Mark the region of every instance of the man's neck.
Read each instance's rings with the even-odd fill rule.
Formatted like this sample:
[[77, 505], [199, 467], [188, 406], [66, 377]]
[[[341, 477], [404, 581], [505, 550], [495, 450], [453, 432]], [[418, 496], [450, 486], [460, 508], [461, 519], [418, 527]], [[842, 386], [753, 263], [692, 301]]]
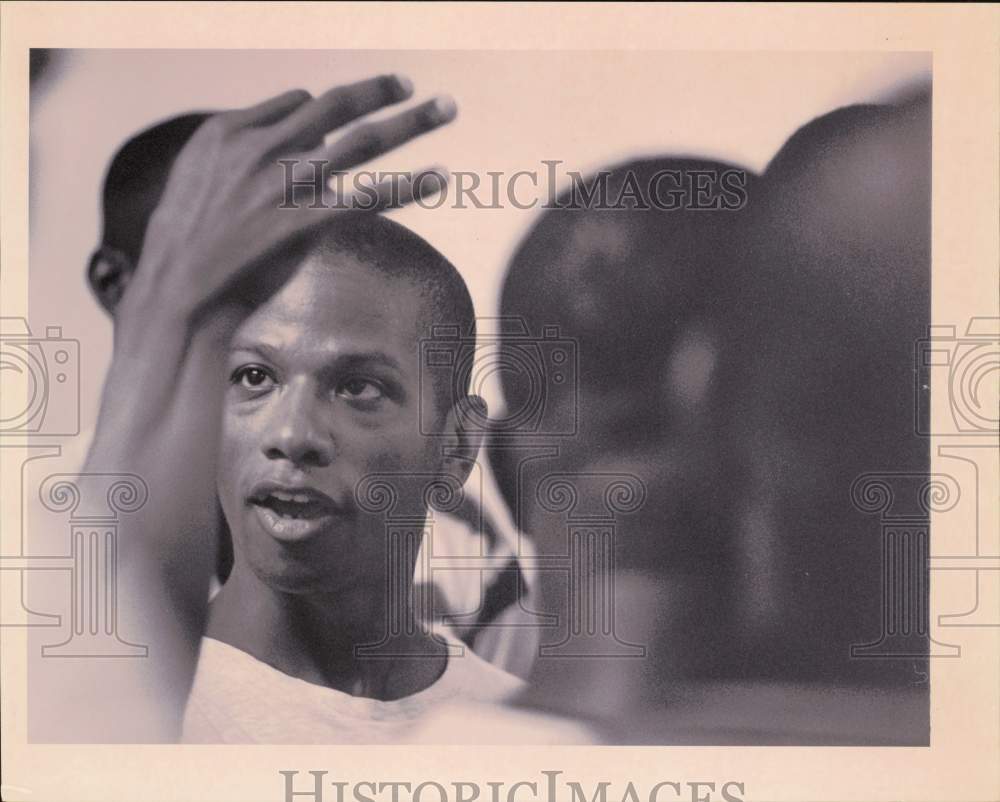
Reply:
[[[389, 616], [382, 583], [363, 584], [331, 594], [290, 594], [274, 589], [260, 579], [250, 568], [238, 560], [230, 577], [211, 605], [206, 635], [240, 649], [288, 675], [353, 695], [387, 701], [402, 698], [423, 690], [441, 676], [447, 664], [447, 650], [420, 627], [396, 648], [385, 649], [385, 653], [420, 653], [422, 659], [360, 658], [358, 648], [380, 643], [387, 638]], [[397, 613], [404, 621], [409, 614], [408, 606]]]

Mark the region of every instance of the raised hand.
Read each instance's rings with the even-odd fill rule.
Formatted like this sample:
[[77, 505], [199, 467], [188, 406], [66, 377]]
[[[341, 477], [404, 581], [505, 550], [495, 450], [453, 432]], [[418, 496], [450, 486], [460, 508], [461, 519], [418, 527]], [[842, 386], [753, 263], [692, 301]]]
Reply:
[[[120, 324], [132, 315], [148, 322], [151, 304], [188, 320], [202, 317], [220, 303], [248, 299], [257, 303], [284, 283], [291, 255], [300, 250], [335, 215], [376, 212], [412, 201], [415, 194], [435, 192], [447, 177], [437, 170], [438, 180], [422, 180], [429, 170], [411, 174], [415, 180], [385, 181], [366, 191], [336, 197], [324, 180], [317, 197], [289, 209], [284, 169], [279, 161], [295, 160], [311, 172], [310, 162], [320, 162], [322, 178], [354, 168], [454, 119], [455, 104], [442, 97], [382, 120], [358, 124], [327, 145], [325, 135], [412, 96], [412, 85], [403, 77], [383, 76], [332, 89], [315, 99], [303, 90], [290, 91], [252, 107], [216, 114], [201, 126], [177, 158], [162, 199], [148, 226], [139, 268], [121, 307]], [[337, 182], [338, 186], [354, 187], [350, 175]]]

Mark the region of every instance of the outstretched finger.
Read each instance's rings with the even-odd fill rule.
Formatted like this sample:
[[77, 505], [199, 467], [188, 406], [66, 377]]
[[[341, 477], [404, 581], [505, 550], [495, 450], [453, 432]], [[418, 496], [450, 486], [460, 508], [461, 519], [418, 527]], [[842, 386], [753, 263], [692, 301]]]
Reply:
[[272, 127], [275, 148], [302, 150], [313, 148], [320, 144], [327, 133], [375, 111], [407, 99], [413, 94], [413, 84], [403, 76], [386, 75], [348, 85], [336, 87], [302, 106]]
[[236, 126], [258, 126], [269, 125], [281, 120], [313, 98], [307, 90], [295, 89], [278, 95], [253, 106], [228, 112], [227, 115]]
[[457, 113], [456, 105], [450, 97], [443, 96], [381, 121], [359, 125], [336, 141], [312, 152], [307, 159], [323, 161], [327, 174], [352, 168], [378, 157], [421, 135], [429, 132], [452, 121]]

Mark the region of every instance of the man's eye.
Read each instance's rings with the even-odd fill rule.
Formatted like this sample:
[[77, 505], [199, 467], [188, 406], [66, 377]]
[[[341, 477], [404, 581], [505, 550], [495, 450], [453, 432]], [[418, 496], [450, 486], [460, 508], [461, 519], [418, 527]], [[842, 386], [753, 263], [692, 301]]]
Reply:
[[358, 401], [367, 402], [379, 400], [384, 396], [383, 388], [377, 383], [370, 380], [359, 378], [352, 378], [340, 384], [336, 391], [338, 395], [350, 401]]
[[273, 382], [273, 378], [267, 370], [259, 366], [250, 365], [242, 367], [233, 372], [230, 379], [232, 383], [249, 390], [260, 391], [269, 388]]

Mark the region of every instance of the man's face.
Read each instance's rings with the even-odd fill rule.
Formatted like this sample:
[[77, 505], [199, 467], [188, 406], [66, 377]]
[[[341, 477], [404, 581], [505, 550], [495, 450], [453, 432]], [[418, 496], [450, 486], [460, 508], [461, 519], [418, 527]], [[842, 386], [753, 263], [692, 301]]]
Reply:
[[[239, 327], [230, 350], [218, 487], [221, 503], [233, 534], [237, 560], [247, 563], [262, 581], [290, 593], [328, 592], [363, 583], [385, 581], [385, 526], [383, 518], [362, 513], [355, 502], [355, 487], [364, 476], [378, 472], [437, 472], [433, 441], [420, 435], [418, 357], [424, 299], [412, 283], [381, 275], [346, 254], [326, 262], [308, 261], [283, 288]], [[435, 403], [429, 391], [424, 403]]]

